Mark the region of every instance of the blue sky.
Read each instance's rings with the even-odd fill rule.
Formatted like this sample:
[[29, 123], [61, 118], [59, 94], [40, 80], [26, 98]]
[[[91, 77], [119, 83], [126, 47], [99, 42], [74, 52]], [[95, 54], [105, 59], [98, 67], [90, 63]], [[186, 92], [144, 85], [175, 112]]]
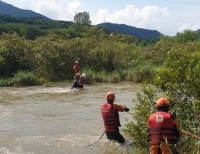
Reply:
[[100, 0], [102, 1], [94, 0], [2, 0], [2, 1], [20, 8], [22, 9], [31, 10], [44, 15], [52, 19], [57, 20], [73, 21], [75, 14], [84, 11], [89, 12], [92, 25], [94, 25], [105, 22], [109, 22], [113, 23], [124, 24], [135, 27], [147, 29], [156, 30], [165, 35], [174, 36], [178, 32], [182, 32], [187, 29], [194, 30], [200, 29], [200, 22], [199, 18], [200, 10], [200, 0], [117, 0]]

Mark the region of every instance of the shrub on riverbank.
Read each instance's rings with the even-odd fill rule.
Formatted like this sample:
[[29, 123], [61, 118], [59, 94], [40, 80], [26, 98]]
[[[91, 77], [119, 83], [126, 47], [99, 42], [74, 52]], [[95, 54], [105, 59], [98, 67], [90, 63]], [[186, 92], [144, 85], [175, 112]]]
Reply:
[[14, 77], [10, 78], [4, 78], [0, 80], [0, 86], [6, 87], [7, 86], [32, 86], [44, 84], [43, 85], [47, 82], [43, 79], [41, 79], [37, 77], [34, 73], [28, 72], [19, 72], [15, 74]]
[[[39, 84], [43, 84], [43, 81], [55, 82], [58, 81], [69, 81], [73, 80], [73, 74], [72, 67], [75, 60], [79, 60], [82, 69], [88, 75], [87, 82], [91, 84], [95, 82], [108, 82], [115, 83], [123, 81], [140, 82], [147, 81], [152, 83], [152, 69], [161, 66], [167, 54], [171, 49], [177, 50], [181, 50], [183, 45], [188, 50], [192, 50], [198, 48], [198, 40], [188, 43], [182, 42], [181, 36], [183, 36], [185, 41], [191, 41], [190, 37], [197, 34], [191, 31], [187, 37], [187, 31], [172, 38], [172, 37], [163, 36], [154, 44], [146, 42], [146, 46], [138, 45], [138, 43], [132, 36], [128, 36], [113, 33], [112, 37], [103, 30], [96, 27], [87, 27], [87, 26], [82, 29], [82, 37], [76, 37], [69, 39], [58, 34], [50, 33], [42, 37], [38, 37], [34, 40], [28, 40], [14, 32], [7, 33], [3, 33], [0, 38], [0, 75], [1, 79], [5, 79], [1, 85], [8, 86], [16, 85], [17, 81], [13, 79], [13, 74], [20, 72], [30, 72], [38, 78], [44, 80], [38, 81], [30, 82], [30, 86], [32, 83]], [[88, 33], [92, 29], [96, 33]]]
[[[186, 42], [179, 50], [173, 50], [169, 51], [164, 63], [163, 67], [154, 70], [153, 77], [153, 82], [152, 86], [143, 87], [142, 92], [137, 94], [137, 100], [134, 101], [136, 104], [133, 110], [134, 114], [133, 119], [127, 123], [126, 127], [125, 132], [132, 136], [135, 142], [134, 145], [136, 150], [141, 151], [145, 151], [149, 146], [147, 140], [147, 120], [150, 114], [157, 112], [154, 106], [157, 99], [161, 96], [168, 96], [172, 103], [170, 111], [175, 112], [180, 123], [181, 129], [196, 135], [200, 137], [200, 92], [199, 88], [200, 78], [200, 53], [199, 48], [200, 42], [195, 42], [196, 46], [190, 46], [194, 43], [190, 42]], [[195, 154], [199, 152], [200, 148], [199, 143], [199, 139], [189, 135], [182, 133], [181, 137], [175, 148], [182, 154]]]
[[[18, 85], [18, 81], [13, 78], [13, 74], [17, 74], [17, 72], [31, 72], [32, 76], [36, 76], [50, 82], [58, 81], [71, 80], [73, 79], [72, 67], [74, 63], [74, 60], [79, 60], [82, 68], [88, 76], [87, 81], [88, 83], [101, 82], [110, 82], [115, 83], [123, 81], [129, 81], [140, 82], [146, 79], [146, 77], [151, 78], [149, 66], [146, 62], [153, 68], [155, 64], [150, 59], [146, 57], [141, 47], [136, 47], [135, 42], [121, 42], [120, 35], [115, 35], [111, 38], [107, 38], [108, 35], [99, 40], [91, 39], [90, 37], [86, 38], [65, 39], [59, 35], [51, 34], [38, 38], [35, 40], [27, 40], [15, 33], [7, 34], [4, 33], [0, 38], [0, 69], [0, 75], [2, 79], [6, 79], [2, 85], [7, 86]], [[34, 81], [35, 85], [43, 84], [43, 82]], [[32, 85], [33, 82], [27, 83], [25, 85]], [[22, 75], [18, 80], [24, 80]], [[122, 38], [126, 40], [126, 37]], [[92, 74], [88, 70], [91, 70]], [[111, 48], [111, 43], [113, 47]], [[117, 42], [114, 38], [116, 38]]]

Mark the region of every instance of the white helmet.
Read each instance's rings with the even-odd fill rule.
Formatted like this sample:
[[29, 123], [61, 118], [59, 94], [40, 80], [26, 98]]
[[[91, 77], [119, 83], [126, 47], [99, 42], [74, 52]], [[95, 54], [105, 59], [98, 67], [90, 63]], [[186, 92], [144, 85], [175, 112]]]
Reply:
[[86, 74], [82, 74], [81, 77], [85, 79], [86, 79]]

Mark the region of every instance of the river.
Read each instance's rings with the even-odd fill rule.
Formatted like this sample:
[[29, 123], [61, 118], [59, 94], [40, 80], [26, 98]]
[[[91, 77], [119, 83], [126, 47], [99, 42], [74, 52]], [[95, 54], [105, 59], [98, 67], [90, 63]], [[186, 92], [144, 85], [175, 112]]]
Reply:
[[[128, 146], [120, 146], [119, 144], [107, 140], [105, 135], [97, 142], [95, 143], [104, 132], [104, 128], [100, 110], [101, 105], [105, 102], [105, 96], [108, 91], [114, 91], [116, 95], [115, 103], [118, 104], [125, 105], [131, 109], [134, 105], [132, 99], [136, 98], [136, 93], [140, 91], [140, 85], [133, 83], [120, 83], [116, 84], [100, 83], [93, 85], [89, 85], [83, 90], [70, 91], [71, 84], [67, 83], [54, 83], [48, 87], [39, 86], [29, 87], [0, 87], [0, 153], [3, 154], [106, 154], [129, 153], [128, 151], [131, 151], [133, 145]], [[125, 118], [132, 119], [130, 114], [124, 112], [120, 112], [121, 129], [125, 127], [126, 122]], [[127, 145], [131, 144], [131, 139], [121, 131], [125, 138]], [[91, 144], [91, 146], [86, 146]]]

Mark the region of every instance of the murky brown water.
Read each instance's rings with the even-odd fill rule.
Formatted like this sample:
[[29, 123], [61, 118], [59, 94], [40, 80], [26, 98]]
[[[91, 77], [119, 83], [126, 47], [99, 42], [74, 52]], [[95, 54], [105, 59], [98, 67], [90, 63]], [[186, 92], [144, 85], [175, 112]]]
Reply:
[[[116, 143], [108, 141], [107, 140], [105, 135], [97, 142], [91, 146], [87, 147], [86, 146], [96, 141], [103, 134], [104, 129], [100, 112], [100, 108], [103, 103], [105, 103], [105, 96], [108, 91], [114, 91], [116, 94], [116, 99], [115, 103], [125, 105], [130, 108], [134, 106], [132, 99], [136, 97], [136, 93], [140, 90], [140, 85], [131, 83], [109, 84], [102, 84], [90, 85], [83, 90], [70, 91], [71, 84], [61, 83], [56, 83], [50, 87], [26, 87], [20, 88], [12, 87], [0, 88], [0, 153], [3, 154], [108, 154], [127, 153], [127, 147], [120, 146]], [[131, 118], [131, 115], [123, 111], [120, 115], [122, 129], [126, 123], [125, 118]], [[125, 136], [127, 143], [131, 143], [131, 139]]]

